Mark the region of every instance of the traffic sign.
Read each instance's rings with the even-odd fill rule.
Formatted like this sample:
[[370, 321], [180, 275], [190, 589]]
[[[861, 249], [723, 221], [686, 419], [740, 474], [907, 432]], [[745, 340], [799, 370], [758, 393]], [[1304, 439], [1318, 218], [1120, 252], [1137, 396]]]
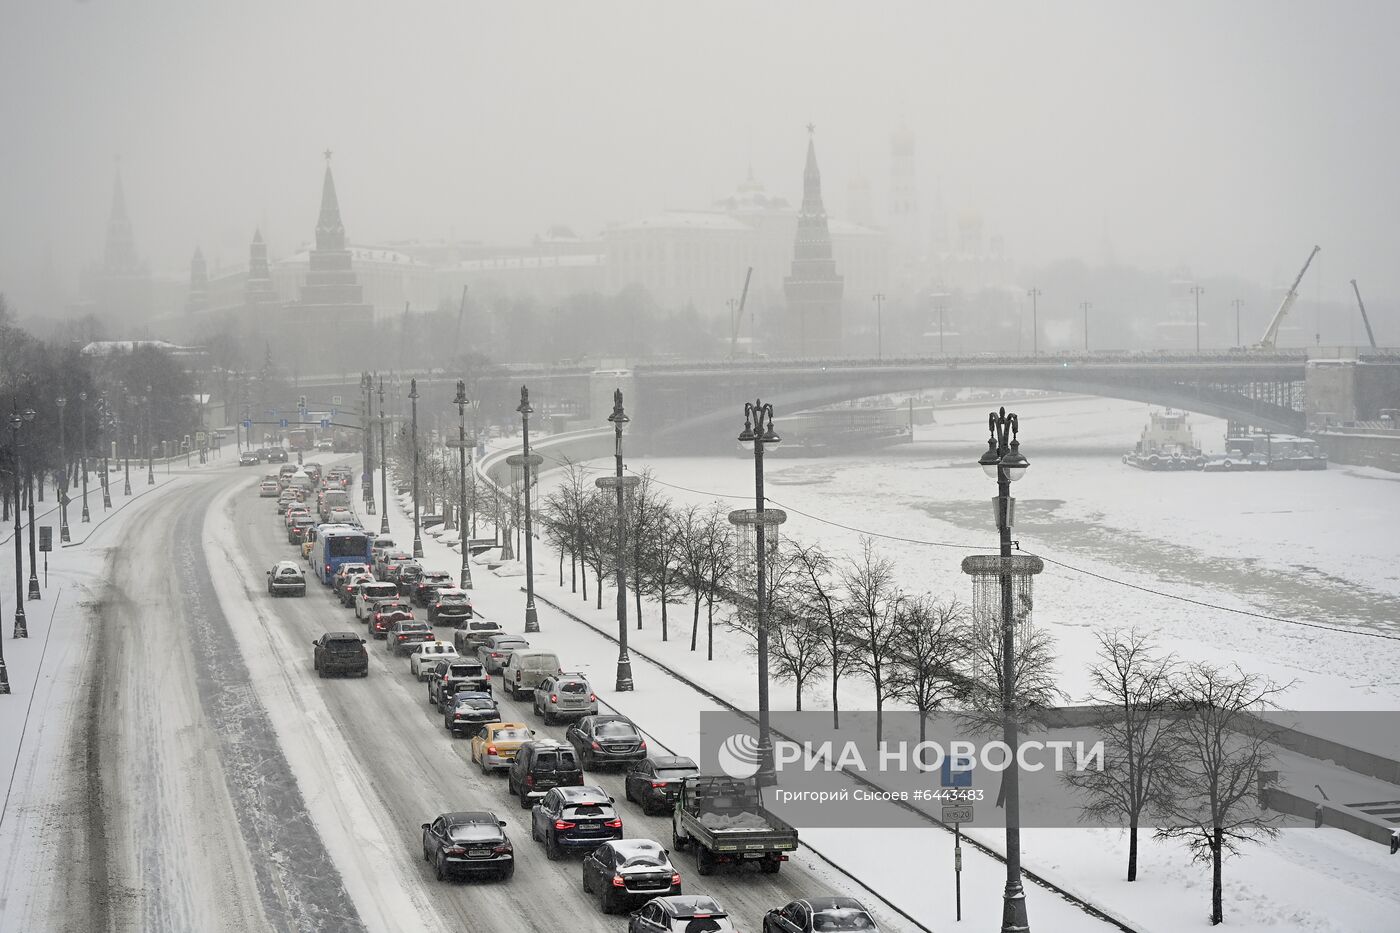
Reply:
[[337, 394], [332, 396], [331, 400], [333, 406], [337, 407], [342, 404], [342, 396]]
[[200, 447], [206, 446], [207, 438], [206, 432], [200, 431], [196, 433], [196, 444]]
[[280, 419], [280, 427], [286, 429], [289, 425], [289, 421], [285, 418]]
[[942, 763], [940, 779], [941, 786], [947, 788], [972, 787], [973, 770], [975, 762], [972, 756], [957, 756], [949, 755]]
[[244, 420], [243, 427], [250, 430], [252, 429], [253, 423], [251, 420]]
[[45, 525], [39, 527], [39, 543], [38, 547], [39, 551], [44, 552], [52, 551], [52, 526]]
[[940, 820], [944, 823], [960, 824], [973, 822], [974, 810], [973, 806], [942, 806]]
[[322, 418], [320, 421], [320, 428], [324, 430], [325, 429], [329, 429], [331, 425], [331, 422], [329, 418]]

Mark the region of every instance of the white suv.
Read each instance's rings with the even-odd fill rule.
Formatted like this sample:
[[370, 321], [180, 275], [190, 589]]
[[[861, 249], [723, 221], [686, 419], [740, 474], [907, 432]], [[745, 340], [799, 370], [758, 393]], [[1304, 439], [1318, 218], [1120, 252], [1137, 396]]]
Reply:
[[425, 680], [430, 674], [438, 661], [456, 659], [459, 655], [454, 645], [446, 642], [435, 641], [423, 644], [410, 655], [410, 671], [420, 681]]
[[366, 620], [371, 618], [375, 610], [380, 603], [397, 600], [399, 595], [397, 586], [392, 583], [380, 581], [362, 584], [355, 600], [355, 610], [357, 619]]

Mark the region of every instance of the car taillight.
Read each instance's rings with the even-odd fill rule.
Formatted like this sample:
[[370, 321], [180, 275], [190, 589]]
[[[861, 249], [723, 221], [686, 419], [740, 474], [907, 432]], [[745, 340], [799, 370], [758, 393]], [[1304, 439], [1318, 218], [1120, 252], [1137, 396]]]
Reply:
[[328, 564], [326, 565], [325, 566], [325, 571], [326, 573], [330, 573], [332, 569], [332, 565]]
[[600, 744], [595, 740], [591, 742], [591, 747], [593, 750], [602, 751]]
[[613, 887], [625, 887], [625, 880], [619, 875], [614, 874], [611, 883]]
[[513, 850], [512, 846], [508, 844], [496, 846], [492, 850], [494, 854], [510, 854]]
[[589, 702], [596, 702], [596, 695], [590, 692], [589, 697]]
[[646, 751], [647, 747], [645, 740], [640, 741], [639, 750], [641, 751]]
[[576, 828], [577, 823], [563, 820], [556, 820], [553, 827], [557, 830], [564, 830]]
[[447, 849], [445, 854], [452, 855], [461, 855], [465, 854], [465, 848], [458, 846], [454, 846]]
[[535, 779], [533, 775], [527, 775], [525, 779], [525, 784], [528, 786], [533, 786], [535, 782]]
[[557, 694], [550, 694], [550, 703], [558, 703], [558, 698]]
[[661, 782], [653, 781], [650, 786], [654, 789], [661, 789], [666, 787], [666, 782]]
[[671, 884], [673, 887], [680, 886], [682, 882], [680, 874], [677, 872], [673, 872], [671, 880]]
[[491, 678], [489, 674], [485, 674], [485, 679], [488, 683], [491, 679]]
[[515, 679], [518, 684], [522, 678], [522, 673], [519, 669], [515, 673]]
[[491, 755], [498, 755], [498, 751], [495, 745], [488, 745], [486, 748], [486, 754]]
[[442, 678], [442, 680], [444, 683], [449, 681], [449, 675], [445, 674], [444, 674]]
[[609, 828], [621, 829], [622, 825], [622, 820], [619, 818], [615, 818], [605, 822], [604, 825]]

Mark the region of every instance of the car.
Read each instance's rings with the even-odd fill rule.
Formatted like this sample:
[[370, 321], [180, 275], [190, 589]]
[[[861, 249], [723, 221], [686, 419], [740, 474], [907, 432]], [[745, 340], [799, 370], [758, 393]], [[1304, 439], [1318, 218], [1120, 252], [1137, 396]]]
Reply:
[[422, 565], [416, 562], [401, 564], [395, 577], [395, 582], [399, 589], [401, 596], [412, 601], [411, 597], [418, 581], [422, 576], [424, 572]]
[[398, 602], [397, 588], [393, 584], [375, 579], [375, 581], [361, 584], [355, 600], [355, 610], [357, 619], [369, 620], [381, 602]]
[[454, 645], [440, 641], [424, 642], [409, 655], [410, 672], [420, 681], [425, 680], [439, 661], [458, 657], [458, 652]]
[[371, 561], [372, 569], [378, 565], [378, 562], [382, 556], [390, 551], [397, 550], [396, 545], [391, 535], [385, 533], [381, 533], [374, 536], [371, 546]]
[[298, 503], [289, 503], [284, 513], [284, 527], [289, 528], [295, 518], [312, 518], [309, 510], [304, 506]]
[[439, 589], [453, 587], [453, 579], [451, 574], [445, 571], [424, 571], [414, 584], [409, 595], [414, 604], [426, 609]]
[[620, 838], [594, 848], [582, 861], [582, 883], [585, 894], [598, 894], [602, 911], [607, 914], [617, 913], [659, 895], [674, 896], [683, 894], [681, 875], [669, 859], [669, 853], [654, 840]]
[[435, 599], [428, 604], [428, 617], [430, 621], [458, 625], [474, 616], [474, 610], [470, 595], [464, 590], [456, 588], [443, 588], [437, 590]]
[[334, 451], [334, 442], [330, 439], [321, 439], [316, 444], [316, 449], [322, 451]]
[[514, 699], [522, 699], [531, 695], [536, 685], [547, 676], [562, 672], [557, 656], [550, 652], [535, 650], [513, 650], [502, 667], [502, 677], [505, 687], [511, 694]]
[[431, 670], [427, 680], [428, 702], [440, 708], [444, 706], [447, 699], [457, 692], [463, 690], [491, 694], [490, 675], [485, 672], [484, 667], [473, 659], [458, 657], [457, 658], [440, 660]]
[[472, 736], [470, 759], [477, 764], [484, 775], [494, 770], [507, 769], [522, 745], [531, 740], [534, 734], [525, 724], [516, 722], [498, 722], [485, 724]]
[[309, 514], [304, 516], [299, 515], [294, 518], [288, 524], [287, 532], [288, 542], [300, 548], [307, 541], [307, 531], [315, 526], [315, 521]]
[[337, 568], [332, 578], [331, 585], [332, 591], [338, 594], [350, 577], [370, 573], [368, 564], [363, 562], [356, 563], [351, 562], [342, 564]]
[[699, 767], [691, 758], [670, 756], [657, 756], [638, 762], [625, 777], [625, 795], [627, 800], [638, 803], [647, 815], [669, 812], [680, 781], [687, 776], [699, 774]]
[[499, 623], [475, 615], [471, 618], [460, 622], [453, 634], [453, 640], [462, 654], [475, 654], [478, 648], [493, 636], [502, 635], [504, 631]]
[[631, 915], [627, 933], [732, 933], [736, 930], [723, 908], [712, 898], [706, 895], [683, 895], [653, 898]]
[[376, 557], [373, 569], [379, 578], [385, 580], [391, 580], [387, 575], [390, 563], [400, 563], [413, 560], [412, 554], [396, 548], [391, 548], [385, 550]]
[[613, 805], [613, 798], [602, 788], [590, 785], [553, 787], [533, 806], [531, 815], [532, 839], [543, 843], [548, 860], [559, 860], [565, 851], [580, 849], [591, 851], [605, 842], [622, 838], [622, 821]]
[[584, 784], [583, 773], [574, 750], [567, 745], [553, 740], [532, 740], [521, 745], [509, 767], [507, 784], [508, 792], [518, 796], [521, 809], [529, 809], [535, 799], [543, 796], [556, 787], [579, 786]]
[[383, 562], [384, 570], [381, 578], [398, 586], [400, 574], [409, 566], [419, 566], [415, 558], [409, 557], [400, 557], [391, 555]]
[[288, 454], [285, 448], [277, 447], [268, 449], [267, 462], [288, 463]]
[[376, 582], [372, 574], [362, 573], [349, 577], [335, 593], [343, 606], [347, 608], [353, 608], [361, 584]]
[[415, 621], [412, 610], [406, 604], [393, 602], [382, 602], [375, 607], [368, 620], [368, 632], [377, 639], [386, 637], [392, 628], [399, 623]]
[[[478, 647], [476, 654], [488, 673], [500, 674], [512, 651], [530, 648], [529, 641], [518, 635], [499, 634], [488, 637], [483, 645]], [[454, 642], [464, 631], [454, 632]], [[457, 649], [461, 652], [460, 642]]]
[[260, 459], [255, 452], [247, 451], [240, 455], [238, 463], [239, 467], [248, 466], [256, 466], [260, 464]]
[[437, 879], [441, 881], [454, 876], [491, 873], [503, 880], [511, 879], [514, 871], [513, 847], [505, 828], [507, 823], [488, 811], [443, 813], [430, 822], [422, 824], [422, 843], [424, 859], [434, 866]]
[[290, 594], [296, 596], [306, 596], [306, 580], [304, 572], [294, 561], [280, 561], [267, 571], [268, 581], [268, 593], [274, 596]]
[[647, 744], [640, 731], [627, 717], [615, 714], [585, 716], [567, 730], [565, 738], [578, 753], [586, 768], [591, 770], [603, 765], [630, 765], [645, 759], [647, 755]]
[[870, 913], [859, 900], [849, 897], [827, 896], [797, 899], [781, 908], [769, 910], [764, 916], [762, 923], [762, 933], [825, 933], [829, 931], [858, 931], [862, 933], [878, 933], [878, 927]]
[[291, 505], [297, 501], [295, 493], [288, 490], [284, 490], [279, 494], [276, 508], [279, 514], [285, 514]]
[[490, 694], [474, 691], [460, 691], [454, 695], [443, 705], [444, 727], [454, 736], [471, 733], [484, 723], [499, 722], [501, 715], [495, 700]]
[[533, 711], [548, 724], [553, 724], [564, 718], [582, 717], [599, 713], [597, 698], [584, 674], [557, 674], [548, 676], [537, 685], [533, 694]]
[[264, 478], [259, 485], [259, 498], [275, 498], [280, 496], [280, 487], [275, 479], [269, 480]]
[[396, 655], [403, 655], [415, 650], [420, 644], [434, 640], [434, 633], [426, 623], [410, 620], [396, 621], [386, 634], [386, 650]]
[[330, 524], [342, 524], [354, 526], [360, 526], [359, 520], [351, 510], [346, 509], [334, 508], [329, 511], [325, 521]]
[[313, 668], [322, 679], [332, 673], [357, 674], [362, 677], [368, 675], [368, 657], [365, 647], [365, 640], [356, 633], [348, 632], [328, 632], [313, 642]]

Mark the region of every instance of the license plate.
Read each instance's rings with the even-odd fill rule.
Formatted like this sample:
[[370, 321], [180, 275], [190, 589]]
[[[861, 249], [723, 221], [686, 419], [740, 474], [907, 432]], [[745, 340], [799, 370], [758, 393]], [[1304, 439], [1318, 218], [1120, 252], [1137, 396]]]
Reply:
[[470, 849], [467, 854], [471, 857], [486, 857], [491, 854], [491, 850], [487, 849]]
[[742, 857], [746, 859], [757, 859], [763, 857], [763, 853], [743, 853]]

